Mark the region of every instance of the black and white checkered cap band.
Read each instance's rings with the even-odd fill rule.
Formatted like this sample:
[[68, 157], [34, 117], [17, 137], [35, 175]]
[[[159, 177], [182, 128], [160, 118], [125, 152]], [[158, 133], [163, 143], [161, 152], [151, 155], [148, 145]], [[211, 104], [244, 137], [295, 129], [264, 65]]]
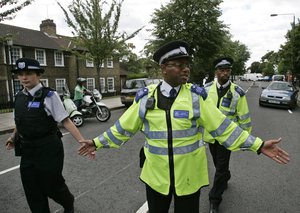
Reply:
[[217, 64], [216, 63], [215, 68], [219, 67], [220, 66], [228, 65], [231, 66], [231, 63], [228, 61], [224, 59], [225, 60], [223, 60]]
[[159, 61], [159, 65], [161, 65], [163, 61], [164, 60], [170, 57], [175, 56], [184, 55], [188, 56], [188, 55], [187, 51], [185, 47], [178, 47], [180, 48], [174, 49], [166, 53], [161, 57]]

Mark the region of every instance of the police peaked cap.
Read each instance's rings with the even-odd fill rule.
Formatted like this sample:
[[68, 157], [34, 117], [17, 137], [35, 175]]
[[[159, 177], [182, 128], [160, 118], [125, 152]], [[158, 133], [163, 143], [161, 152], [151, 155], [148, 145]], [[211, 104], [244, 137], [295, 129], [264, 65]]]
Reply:
[[153, 58], [159, 65], [166, 63], [168, 61], [180, 58], [191, 58], [190, 54], [189, 56], [190, 47], [189, 49], [189, 44], [183, 41], [172, 41], [168, 43], [167, 43], [161, 47], [154, 53]]
[[230, 57], [222, 57], [217, 59], [216, 59], [213, 64], [215, 68], [231, 68], [233, 63], [234, 63], [234, 60]]
[[44, 71], [45, 70], [40, 67], [40, 63], [37, 60], [28, 58], [21, 58], [16, 61], [16, 67], [13, 71], [16, 75], [18, 72], [25, 71], [35, 71], [37, 73], [43, 73]]

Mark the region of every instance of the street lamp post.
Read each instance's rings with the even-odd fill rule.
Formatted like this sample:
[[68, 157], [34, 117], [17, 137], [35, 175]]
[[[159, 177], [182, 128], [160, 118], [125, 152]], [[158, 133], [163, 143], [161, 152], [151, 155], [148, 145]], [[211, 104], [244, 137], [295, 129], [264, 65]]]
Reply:
[[292, 31], [291, 49], [292, 50], [291, 63], [292, 80], [293, 81], [295, 73], [294, 66], [295, 68], [295, 59], [294, 61], [295, 57], [295, 14], [293, 13], [285, 13], [281, 14], [271, 14], [270, 16], [272, 17], [284, 15], [293, 16]]
[[[11, 37], [9, 39], [8, 37], [7, 43], [9, 54], [10, 58], [9, 56], [11, 66], [11, 70], [9, 71], [8, 69], [7, 71], [8, 85], [10, 102], [12, 103], [13, 99], [14, 82], [14, 78], [12, 72], [14, 67], [13, 66], [13, 60], [12, 51], [13, 41]], [[12, 79], [12, 83], [11, 85], [11, 81]], [[12, 87], [13, 84], [13, 89]]]

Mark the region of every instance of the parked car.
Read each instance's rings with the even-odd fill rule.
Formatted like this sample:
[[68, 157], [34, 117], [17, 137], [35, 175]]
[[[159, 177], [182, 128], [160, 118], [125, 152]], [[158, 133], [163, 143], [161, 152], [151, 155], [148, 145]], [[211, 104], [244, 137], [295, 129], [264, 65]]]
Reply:
[[298, 92], [300, 91], [294, 86], [293, 86], [291, 82], [279, 81], [272, 81], [266, 88], [262, 87], [264, 89], [261, 94], [259, 98], [259, 105], [262, 106], [273, 106], [287, 108], [293, 108], [298, 105], [297, 104]]
[[137, 79], [130, 79], [126, 80], [121, 90], [121, 103], [128, 107], [132, 104], [134, 99], [136, 95], [136, 92], [142, 88], [147, 86], [151, 84], [156, 84], [163, 80], [159, 79], [154, 79], [144, 78], [141, 78]]
[[283, 75], [273, 75], [272, 77], [272, 81], [285, 81], [285, 76]]

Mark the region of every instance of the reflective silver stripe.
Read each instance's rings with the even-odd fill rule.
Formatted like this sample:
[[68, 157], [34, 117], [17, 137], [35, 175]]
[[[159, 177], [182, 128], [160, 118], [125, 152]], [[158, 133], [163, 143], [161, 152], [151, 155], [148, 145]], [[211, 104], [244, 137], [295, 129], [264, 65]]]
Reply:
[[230, 119], [226, 118], [218, 128], [218, 129], [215, 130], [210, 132], [210, 134], [214, 137], [216, 137], [222, 135], [223, 133], [230, 124], [231, 123]]
[[239, 125], [242, 129], [246, 129], [252, 127], [252, 123], [250, 122], [245, 124], [241, 124]]
[[244, 143], [240, 148], [242, 150], [246, 150], [250, 149], [254, 142], [256, 138], [253, 136], [251, 135], [250, 134]]
[[118, 132], [121, 134], [126, 136], [129, 137], [133, 136], [134, 134], [127, 131], [122, 128], [120, 124], [119, 119], [115, 124], [116, 127]]
[[197, 126], [197, 122], [196, 121], [200, 116], [200, 108], [199, 95], [196, 94], [192, 92], [191, 95], [192, 93], [192, 102], [193, 112], [192, 125], [191, 127], [193, 128]]
[[221, 112], [226, 116], [232, 116], [236, 113], [235, 112], [231, 112], [230, 110], [230, 112], [220, 109]]
[[231, 146], [237, 139], [242, 133], [243, 131], [241, 128], [237, 126], [236, 128], [226, 140], [223, 144], [223, 146], [225, 146], [227, 148]]
[[[194, 127], [186, 130], [173, 130], [172, 133], [173, 138], [183, 138], [196, 135], [198, 133], [199, 129], [198, 127]], [[168, 138], [168, 134], [167, 131], [149, 131], [149, 127], [147, 130], [145, 127], [144, 133], [147, 138], [152, 139], [166, 139]]]
[[144, 120], [146, 113], [147, 109], [146, 111], [146, 105], [145, 107], [148, 98], [149, 97], [146, 96], [142, 97], [140, 101], [139, 112], [139, 117], [143, 120]]
[[120, 146], [122, 145], [123, 141], [122, 141], [118, 139], [112, 134], [111, 129], [110, 129], [106, 132], [110, 140], [117, 145]]
[[[174, 155], [185, 154], [190, 153], [203, 146], [204, 146], [204, 144], [202, 140], [198, 141], [197, 141], [194, 143], [189, 145], [178, 147], [173, 148], [173, 153]], [[143, 145], [147, 148], [150, 153], [160, 155], [168, 155], [168, 148], [165, 148], [153, 146], [145, 142], [145, 145]]]
[[240, 121], [241, 120], [245, 120], [249, 118], [250, 117], [250, 113], [248, 113], [242, 116], [239, 116]]
[[238, 93], [234, 90], [234, 93], [232, 102], [230, 111], [234, 113], [237, 106], [237, 104], [239, 97], [240, 97]]
[[103, 146], [105, 148], [109, 148], [110, 147], [108, 142], [102, 133], [98, 138], [100, 142]]

